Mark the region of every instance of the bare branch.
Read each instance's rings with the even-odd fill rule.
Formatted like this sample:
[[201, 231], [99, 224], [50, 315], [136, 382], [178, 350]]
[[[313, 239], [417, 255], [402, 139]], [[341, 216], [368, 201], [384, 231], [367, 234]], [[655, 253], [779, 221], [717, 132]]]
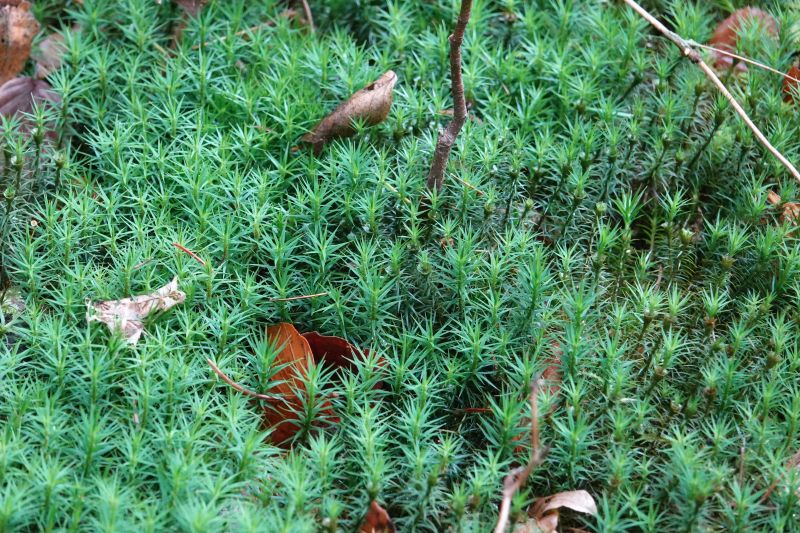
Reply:
[[465, 30], [471, 14], [472, 0], [461, 0], [461, 7], [454, 33], [449, 36], [450, 48], [451, 90], [454, 104], [453, 119], [446, 128], [440, 131], [427, 181], [427, 187], [432, 190], [440, 191], [443, 185], [446, 166], [453, 145], [467, 117], [466, 102], [462, 77], [461, 60], [461, 46], [463, 41]]
[[531, 391], [529, 399], [531, 408], [531, 450], [528, 462], [525, 466], [516, 468], [507, 475], [504, 480], [503, 497], [497, 524], [493, 533], [504, 533], [508, 523], [513, 496], [519, 491], [535, 468], [542, 463], [546, 454], [546, 450], [540, 447], [538, 417], [538, 399], [539, 375], [531, 383]]
[[647, 11], [634, 0], [624, 0], [626, 4], [646, 20], [657, 30], [679, 47], [683, 55], [698, 66], [724, 96], [760, 142], [793, 176], [800, 183], [800, 173], [790, 161], [780, 152], [775, 148], [750, 118], [746, 112], [710, 67], [706, 64], [690, 42], [668, 29], [657, 19]]

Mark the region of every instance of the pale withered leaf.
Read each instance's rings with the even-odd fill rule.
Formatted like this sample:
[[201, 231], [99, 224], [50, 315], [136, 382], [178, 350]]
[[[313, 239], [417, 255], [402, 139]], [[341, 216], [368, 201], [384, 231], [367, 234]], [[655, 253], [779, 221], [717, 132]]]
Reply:
[[184, 301], [186, 296], [178, 287], [177, 276], [172, 281], [152, 293], [122, 299], [99, 302], [88, 302], [87, 317], [87, 322], [99, 321], [107, 325], [112, 332], [120, 331], [129, 343], [136, 345], [144, 330], [144, 321], [148, 315], [158, 311], [165, 311]]

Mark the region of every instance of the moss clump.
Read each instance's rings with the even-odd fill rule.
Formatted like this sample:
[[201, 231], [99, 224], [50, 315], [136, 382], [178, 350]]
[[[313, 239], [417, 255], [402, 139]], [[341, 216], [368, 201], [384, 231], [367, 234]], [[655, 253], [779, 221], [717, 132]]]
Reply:
[[[319, 26], [316, 35], [281, 14], [279, 2], [213, 2], [188, 23], [174, 49], [170, 30], [181, 16], [174, 5], [146, 0], [88, 0], [51, 4], [44, 22], [52, 28], [80, 25], [68, 38], [65, 65], [50, 77], [64, 104], [50, 112], [57, 128], [56, 152], [5, 127], [3, 189], [21, 160], [27, 169], [12, 206], [1, 212], [9, 232], [1, 250], [8, 279], [23, 292], [27, 309], [0, 332], [9, 342], [0, 342], [0, 530], [354, 530], [376, 498], [403, 531], [486, 530], [495, 522], [503, 475], [526, 457], [527, 393], [531, 379], [556, 359], [562, 383], [542, 396], [542, 441], [552, 449], [514, 505], [524, 511], [534, 496], [585, 488], [598, 500], [598, 517], [565, 516], [562, 522], [595, 531], [792, 530], [797, 499], [784, 463], [800, 445], [800, 352], [797, 333], [800, 260], [795, 232], [766, 201], [768, 190], [794, 201], [797, 186], [757, 143], [692, 65], [620, 4], [598, 1], [476, 2], [464, 47], [464, 79], [472, 114], [458, 140], [443, 193], [430, 195], [424, 185], [442, 111], [449, 108], [447, 42], [458, 2], [310, 2]], [[340, 424], [321, 431], [307, 415], [290, 453], [269, 444], [259, 406], [222, 384], [205, 363], [210, 357], [246, 387], [268, 393], [275, 355], [266, 342], [264, 326], [281, 321], [343, 337], [387, 360], [384, 371], [368, 361], [342, 379], [322, 370], [309, 377], [309, 386], [329, 390]], [[319, 156], [297, 146], [297, 140], [339, 102], [390, 68], [399, 78], [389, 119], [348, 140], [331, 142]], [[175, 276], [188, 299], [152, 325], [134, 350], [103, 328], [85, 324], [85, 301], [147, 293]], [[780, 79], [753, 69], [729, 83], [770, 139], [794, 162], [799, 160], [797, 109], [783, 102]], [[675, 0], [649, 5], [688, 38], [703, 42], [726, 13], [714, 4]], [[779, 68], [788, 68], [793, 51], [787, 41], [753, 41], [744, 52]], [[789, 29], [798, 16], [775, 3], [762, 3]], [[175, 241], [199, 254], [205, 267], [171, 245]], [[779, 486], [762, 502], [764, 491], [779, 478]], [[316, 298], [278, 301], [319, 292]]]

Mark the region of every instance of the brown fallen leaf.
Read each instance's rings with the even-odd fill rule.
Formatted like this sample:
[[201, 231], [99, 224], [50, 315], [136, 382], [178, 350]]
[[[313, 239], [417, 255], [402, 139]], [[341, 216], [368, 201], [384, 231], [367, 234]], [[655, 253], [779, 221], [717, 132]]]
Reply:
[[[263, 405], [263, 426], [271, 431], [268, 438], [276, 445], [287, 447], [300, 429], [298, 415], [309, 403], [319, 402], [318, 418], [312, 423], [318, 427], [324, 427], [339, 421], [333, 409], [330, 396], [321, 391], [321, 398], [309, 398], [305, 380], [314, 365], [324, 365], [332, 369], [335, 376], [346, 370], [353, 371], [356, 367], [356, 359], [368, 355], [368, 351], [361, 352], [346, 340], [339, 337], [321, 335], [316, 332], [300, 334], [291, 323], [281, 323], [267, 328], [267, 339], [277, 351], [274, 363], [278, 371], [272, 376], [273, 384], [266, 395], [247, 389], [229, 378], [209, 359], [208, 363], [217, 375], [230, 386], [247, 396], [266, 401], [269, 405]], [[386, 360], [380, 358], [377, 365], [382, 368]], [[374, 388], [382, 387], [382, 383], [378, 382]]]
[[797, 224], [797, 222], [800, 217], [800, 203], [794, 202], [788, 202], [782, 203], [781, 197], [773, 191], [769, 191], [767, 199], [770, 204], [774, 206], [778, 206], [783, 205], [783, 211], [779, 219], [782, 222], [787, 222], [791, 224]]
[[393, 89], [397, 81], [397, 75], [390, 70], [380, 76], [377, 80], [358, 91], [317, 124], [313, 131], [303, 136], [300, 140], [313, 144], [314, 154], [319, 154], [326, 143], [334, 139], [351, 136], [355, 133], [353, 122], [357, 120], [363, 120], [370, 126], [375, 125], [385, 120], [389, 113], [391, 107], [393, 95]]
[[377, 502], [373, 500], [365, 517], [358, 530], [359, 533], [394, 533], [396, 529], [387, 511], [380, 506]]
[[15, 3], [4, 2], [0, 7], [0, 84], [4, 83], [21, 72], [30, 54], [32, 41], [34, 37], [41, 28], [33, 15], [29, 10], [31, 5], [26, 1], [20, 1]]
[[87, 322], [99, 321], [106, 324], [112, 332], [120, 331], [130, 344], [136, 345], [144, 330], [144, 320], [151, 314], [158, 311], [165, 311], [184, 301], [186, 296], [178, 287], [177, 276], [172, 281], [152, 293], [121, 299], [93, 303], [88, 301]]
[[47, 82], [28, 77], [18, 77], [10, 80], [0, 86], [0, 114], [7, 116], [12, 116], [17, 113], [31, 113], [34, 103], [40, 104], [47, 103], [57, 104], [61, 102], [60, 97], [53, 91]]
[[60, 33], [52, 33], [39, 43], [38, 50], [32, 55], [36, 62], [35, 78], [44, 79], [52, 73], [60, 68], [66, 49], [64, 35]]
[[193, 17], [197, 17], [202, 8], [207, 4], [208, 0], [176, 0], [176, 2], [184, 11], [188, 16]]
[[[735, 11], [718, 25], [709, 42], [710, 46], [732, 53], [736, 52], [740, 29], [746, 22], [755, 21], [761, 26], [768, 37], [778, 38], [779, 26], [777, 20], [770, 14], [758, 8], [745, 7]], [[727, 55], [714, 52], [715, 68], [722, 69], [729, 69], [733, 64], [733, 58]], [[747, 67], [742, 61], [736, 64], [736, 71], [746, 71]]]
[[[272, 378], [277, 383], [270, 389], [270, 393], [278, 393], [285, 400], [280, 403], [263, 406], [264, 414], [264, 425], [272, 429], [269, 440], [278, 445], [287, 446], [300, 429], [298, 422], [297, 414], [309, 400], [316, 400], [307, 397], [307, 392], [304, 381], [310, 368], [317, 363], [315, 356], [308, 342], [291, 323], [281, 323], [267, 328], [267, 338], [279, 351], [276, 357], [275, 364], [281, 367]], [[320, 408], [320, 418], [314, 424], [321, 426], [338, 421], [336, 417], [330, 399], [323, 399]]]
[[784, 101], [790, 103], [795, 102], [800, 104], [800, 98], [796, 98], [799, 93], [800, 95], [800, 83], [795, 80], [800, 80], [800, 66], [794, 63], [786, 74], [790, 77], [785, 77], [783, 83], [783, 87]]
[[559, 509], [566, 508], [585, 514], [596, 515], [597, 511], [596, 503], [591, 495], [586, 490], [577, 490], [558, 493], [547, 497], [537, 499], [529, 510], [530, 520], [515, 527], [514, 533], [556, 533], [559, 517]]

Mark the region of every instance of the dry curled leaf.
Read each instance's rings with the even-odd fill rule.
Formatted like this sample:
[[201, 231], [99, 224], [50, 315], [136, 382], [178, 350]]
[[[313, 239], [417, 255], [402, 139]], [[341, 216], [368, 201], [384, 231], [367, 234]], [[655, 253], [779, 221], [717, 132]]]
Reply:
[[29, 10], [30, 4], [24, 0], [16, 3], [4, 2], [0, 7], [0, 84], [4, 83], [21, 72], [30, 54], [32, 41], [40, 28], [39, 24]]
[[129, 343], [135, 345], [144, 331], [144, 320], [151, 314], [158, 311], [165, 311], [184, 301], [186, 296], [178, 287], [177, 276], [172, 281], [152, 293], [121, 299], [93, 303], [88, 301], [87, 322], [99, 321], [106, 324], [112, 332], [120, 331]]
[[358, 530], [359, 533], [394, 533], [396, 529], [387, 511], [380, 506], [377, 502], [373, 500], [365, 517]]
[[559, 517], [559, 509], [566, 508], [585, 514], [597, 515], [597, 507], [593, 498], [586, 490], [577, 490], [558, 493], [547, 497], [537, 499], [529, 510], [530, 519], [524, 524], [520, 524], [514, 529], [514, 533], [556, 533]]
[[[756, 22], [763, 29], [767, 36], [774, 38], [778, 38], [779, 28], [777, 20], [770, 14], [758, 8], [746, 7], [735, 11], [718, 25], [709, 42], [710, 46], [732, 53], [736, 52], [740, 31], [744, 24]], [[714, 52], [715, 66], [719, 69], [729, 69], [733, 64], [733, 60], [730, 56]], [[740, 61], [735, 68], [739, 71], [744, 71], [748, 68]]]
[[371, 126], [379, 123], [386, 119], [391, 107], [393, 95], [393, 89], [397, 81], [397, 75], [391, 70], [386, 72], [377, 80], [356, 92], [327, 116], [309, 133], [302, 137], [302, 141], [312, 144], [316, 154], [320, 153], [324, 144], [334, 139], [351, 136], [356, 132], [352, 122], [360, 120]]
[[53, 33], [40, 42], [37, 51], [34, 55], [36, 62], [36, 67], [35, 74], [36, 78], [43, 79], [60, 68], [66, 49], [64, 35], [59, 33]]
[[800, 103], [800, 97], [797, 96], [800, 94], [800, 83], [795, 80], [800, 80], [800, 67], [796, 64], [791, 66], [787, 74], [790, 77], [784, 77], [783, 85], [784, 101], [791, 103], [793, 102]]
[[795, 225], [800, 217], [800, 203], [794, 202], [787, 202], [783, 203], [781, 197], [773, 191], [769, 191], [767, 199], [770, 204], [777, 207], [782, 205], [783, 207], [782, 213], [779, 220], [782, 222], [787, 222], [793, 225]]
[[60, 103], [61, 99], [55, 92], [51, 90], [50, 86], [47, 82], [28, 77], [17, 77], [6, 82], [0, 88], [0, 113], [4, 116], [12, 116], [17, 113], [31, 113], [34, 103], [38, 105], [48, 103], [55, 104]]

